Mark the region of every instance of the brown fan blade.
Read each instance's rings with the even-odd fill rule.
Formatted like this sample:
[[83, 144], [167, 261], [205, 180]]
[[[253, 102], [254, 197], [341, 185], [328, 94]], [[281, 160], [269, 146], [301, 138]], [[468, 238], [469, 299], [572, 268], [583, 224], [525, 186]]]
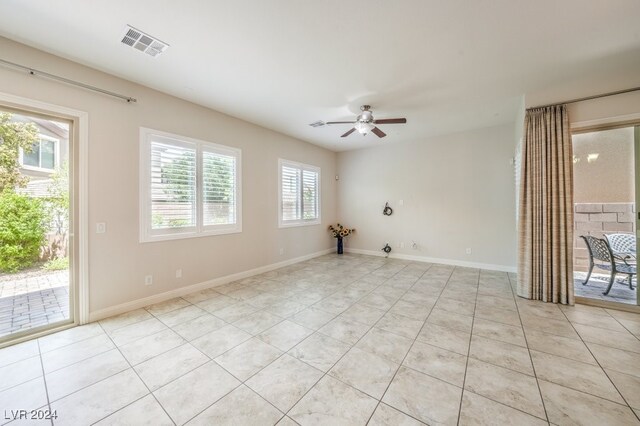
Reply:
[[354, 124], [354, 122], [350, 121], [338, 121], [334, 122], [326, 122], [325, 124], [329, 125], [330, 124]]
[[377, 127], [375, 127], [370, 131], [375, 134], [379, 137], [382, 138], [386, 136], [386, 134]]
[[341, 136], [341, 137], [345, 137], [348, 136], [356, 130], [355, 127], [351, 129], [342, 135]]
[[394, 118], [392, 119], [384, 119], [374, 120], [374, 124], [404, 124], [407, 122], [406, 118]]

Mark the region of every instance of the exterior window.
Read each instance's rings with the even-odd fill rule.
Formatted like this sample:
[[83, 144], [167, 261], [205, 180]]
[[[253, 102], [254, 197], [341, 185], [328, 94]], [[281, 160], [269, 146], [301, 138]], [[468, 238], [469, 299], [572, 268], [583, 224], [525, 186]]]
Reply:
[[53, 171], [57, 164], [58, 145], [59, 141], [56, 139], [43, 135], [39, 135], [39, 140], [33, 144], [31, 152], [22, 152], [22, 165], [28, 168], [41, 169], [49, 171]]
[[313, 166], [279, 159], [279, 227], [295, 226], [320, 224], [320, 168]]
[[141, 225], [140, 240], [144, 242], [241, 232], [240, 173], [241, 150], [158, 131], [141, 128], [141, 173], [140, 182], [141, 204]]

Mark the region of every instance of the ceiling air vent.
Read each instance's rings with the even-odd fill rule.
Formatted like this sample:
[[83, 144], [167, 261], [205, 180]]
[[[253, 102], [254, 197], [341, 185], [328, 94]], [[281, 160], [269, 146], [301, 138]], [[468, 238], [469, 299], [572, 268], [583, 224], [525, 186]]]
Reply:
[[308, 124], [312, 127], [320, 127], [325, 125], [326, 123], [323, 121], [318, 121]]
[[153, 57], [157, 57], [167, 49], [169, 45], [139, 30], [127, 25], [125, 28], [124, 34], [121, 42]]

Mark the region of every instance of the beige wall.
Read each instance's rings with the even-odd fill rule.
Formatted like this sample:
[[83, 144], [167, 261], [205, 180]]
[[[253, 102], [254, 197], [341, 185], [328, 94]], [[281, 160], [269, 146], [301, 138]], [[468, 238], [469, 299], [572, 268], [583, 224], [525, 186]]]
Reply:
[[[393, 254], [467, 262], [515, 268], [516, 255], [514, 168], [512, 164], [514, 129], [512, 124], [444, 136], [406, 144], [394, 144], [368, 149], [338, 153], [338, 160], [338, 220], [347, 226], [357, 228], [357, 233], [347, 238], [346, 247], [379, 252], [387, 240], [393, 247]], [[381, 214], [387, 200], [394, 210], [393, 215], [388, 217]], [[410, 248], [413, 240], [419, 245], [417, 250]], [[472, 248], [472, 254], [466, 254], [466, 248]], [[403, 241], [405, 248], [398, 247]]]
[[574, 173], [574, 203], [623, 203], [634, 202], [635, 197], [634, 174], [634, 130], [632, 126], [623, 128], [583, 133], [573, 135]]
[[[0, 50], [4, 59], [125, 94], [137, 98], [138, 102], [133, 104], [73, 87], [30, 76], [22, 72], [0, 68], [0, 92], [6, 93], [89, 112], [89, 246], [90, 308], [92, 312], [174, 289], [327, 249], [333, 245], [325, 226], [335, 221], [336, 161], [335, 153], [144, 87], [0, 38]], [[139, 126], [152, 128], [235, 147], [242, 149], [243, 233], [143, 244], [138, 242], [138, 216]], [[279, 157], [320, 166], [322, 171], [322, 225], [279, 230], [277, 216], [277, 161]], [[94, 234], [96, 222], [107, 222], [107, 234]], [[144, 286], [144, 277], [147, 273], [154, 275], [154, 285]], [[184, 277], [176, 280], [174, 271], [180, 267]], [[284, 255], [278, 253], [282, 247]]]

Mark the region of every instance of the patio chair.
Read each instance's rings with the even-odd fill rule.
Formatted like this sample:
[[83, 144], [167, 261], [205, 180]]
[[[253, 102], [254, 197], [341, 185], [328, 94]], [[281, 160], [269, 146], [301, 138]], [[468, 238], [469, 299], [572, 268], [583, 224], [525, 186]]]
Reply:
[[614, 256], [615, 257], [621, 260], [625, 263], [634, 262], [636, 261], [636, 236], [631, 234], [614, 233], [616, 234], [604, 234], [607, 240]]
[[608, 295], [615, 280], [616, 274], [625, 274], [629, 276], [629, 288], [633, 291], [632, 280], [633, 275], [636, 275], [636, 266], [625, 263], [616, 262], [616, 259], [613, 254], [610, 246], [606, 239], [602, 239], [591, 236], [581, 236], [584, 240], [587, 246], [590, 255], [589, 260], [590, 260], [589, 271], [585, 281], [581, 284], [585, 285], [589, 280], [594, 266], [598, 266], [600, 269], [607, 270], [611, 272], [610, 280], [607, 288], [603, 295]]

